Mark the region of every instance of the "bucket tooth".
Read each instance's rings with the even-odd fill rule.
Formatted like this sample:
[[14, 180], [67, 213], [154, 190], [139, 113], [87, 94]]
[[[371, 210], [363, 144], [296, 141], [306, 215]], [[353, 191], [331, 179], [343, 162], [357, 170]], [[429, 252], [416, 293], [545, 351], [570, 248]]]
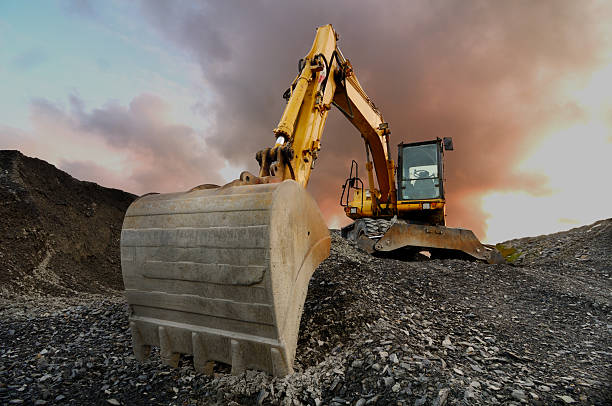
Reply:
[[204, 372], [209, 359], [204, 342], [204, 340], [201, 336], [202, 333], [192, 332], [192, 349], [194, 369], [198, 372]]
[[160, 346], [162, 360], [170, 365], [176, 365], [180, 354], [193, 354], [195, 370], [206, 371], [213, 361], [231, 364], [233, 373], [239, 373], [247, 369], [258, 369], [281, 376], [291, 373], [296, 350], [299, 324], [309, 281], [317, 265], [329, 255], [330, 241], [329, 233], [318, 207], [310, 195], [294, 180], [278, 183], [251, 185], [229, 185], [219, 188], [202, 188], [180, 193], [147, 195], [135, 201], [126, 212], [121, 237], [121, 258], [126, 297], [130, 308], [130, 323], [136, 357], [143, 359], [147, 346]]
[[130, 322], [130, 328], [132, 336], [132, 341], [135, 358], [139, 361], [144, 361], [150, 355], [151, 349], [151, 345], [145, 345], [141, 334], [135, 322]]
[[178, 365], [180, 354], [172, 350], [172, 345], [170, 336], [166, 327], [160, 326], [158, 328], [161, 358], [163, 363], [174, 368], [176, 368]]
[[240, 343], [236, 340], [231, 340], [232, 367], [231, 371], [232, 375], [238, 375], [246, 370], [244, 359], [243, 349], [241, 347]]
[[292, 366], [288, 366], [278, 348], [273, 348], [270, 349], [272, 364], [273, 375], [278, 376], [285, 376], [294, 372]]

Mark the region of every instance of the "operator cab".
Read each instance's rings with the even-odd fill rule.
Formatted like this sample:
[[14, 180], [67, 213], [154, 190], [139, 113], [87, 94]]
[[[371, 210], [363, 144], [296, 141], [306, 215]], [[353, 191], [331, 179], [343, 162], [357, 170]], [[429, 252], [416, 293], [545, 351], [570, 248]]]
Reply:
[[443, 149], [452, 150], [452, 139], [448, 138], [438, 140], [410, 143], [406, 144], [402, 143], [398, 145], [398, 168], [397, 173], [398, 197], [398, 201], [417, 200], [440, 199], [444, 199], [443, 176]]
[[375, 201], [379, 196], [373, 196], [358, 175], [358, 165], [356, 161], [352, 161], [350, 174], [342, 188], [340, 203], [348, 217], [354, 219], [368, 218], [389, 219], [395, 216], [400, 219], [416, 224], [445, 225], [445, 207], [443, 177], [443, 151], [453, 149], [452, 138], [448, 137], [443, 139], [439, 138], [435, 140], [411, 143], [402, 143], [398, 145], [397, 187], [397, 203], [391, 210], [383, 203], [377, 212]]

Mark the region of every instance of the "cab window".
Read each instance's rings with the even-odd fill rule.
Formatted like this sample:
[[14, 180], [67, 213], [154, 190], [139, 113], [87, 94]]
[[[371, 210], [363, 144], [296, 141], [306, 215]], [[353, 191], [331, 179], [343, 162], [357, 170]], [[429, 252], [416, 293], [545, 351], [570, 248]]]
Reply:
[[403, 147], [402, 156], [402, 175], [400, 183], [400, 200], [434, 199], [440, 197], [438, 166], [438, 144], [425, 144], [427, 145], [407, 146]]

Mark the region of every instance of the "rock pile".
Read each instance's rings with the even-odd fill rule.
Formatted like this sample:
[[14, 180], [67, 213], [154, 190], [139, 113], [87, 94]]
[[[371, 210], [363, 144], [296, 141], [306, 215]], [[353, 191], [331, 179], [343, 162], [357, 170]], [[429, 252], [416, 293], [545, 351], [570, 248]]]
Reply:
[[[584, 284], [572, 284], [572, 276], [541, 265], [532, 268], [507, 265], [491, 265], [455, 260], [404, 263], [399, 261], [368, 257], [334, 234], [332, 254], [320, 267], [311, 283], [302, 321], [297, 374], [286, 380], [271, 379], [262, 374], [235, 377], [220, 375], [207, 384], [205, 393], [220, 404], [229, 401], [247, 403], [270, 398], [272, 403], [350, 405], [383, 404], [536, 404], [567, 403], [604, 404], [611, 399], [610, 375], [612, 371], [611, 318], [612, 292], [608, 265], [593, 271], [594, 284], [584, 291]], [[592, 238], [597, 247], [612, 236], [612, 220], [601, 223], [604, 231]], [[597, 252], [611, 260], [612, 252]], [[565, 274], [561, 282], [555, 275]]]
[[3, 267], [0, 277], [0, 296], [5, 298], [25, 294], [31, 295], [36, 294], [70, 295], [76, 292], [105, 292], [111, 289], [122, 289], [122, 282], [118, 247], [123, 214], [135, 196], [119, 190], [105, 188], [90, 182], [81, 182], [44, 161], [24, 156], [18, 151], [0, 150], [0, 249], [0, 261]]
[[[585, 255], [599, 258], [578, 274], [560, 264], [548, 266], [544, 260], [528, 263], [531, 253], [555, 243], [556, 235], [516, 247], [524, 252], [521, 265], [492, 265], [456, 260], [409, 262], [372, 257], [360, 252], [333, 232], [332, 253], [315, 273], [311, 281], [301, 325], [295, 373], [282, 379], [251, 371], [233, 377], [225, 365], [217, 365], [213, 376], [196, 374], [187, 356], [176, 370], [162, 365], [156, 352], [142, 365], [133, 359], [125, 305], [122, 298], [86, 295], [69, 299], [0, 302], [0, 404], [74, 404], [271, 405], [338, 405], [581, 404], [606, 405], [612, 401], [612, 294], [609, 264], [612, 256], [611, 250], [589, 251]], [[577, 232], [587, 247], [604, 246], [612, 234], [612, 220], [607, 220]], [[590, 277], [587, 289], [584, 274]]]
[[612, 289], [612, 264], [612, 219], [598, 221], [593, 224], [553, 234], [512, 240], [502, 244], [516, 251], [514, 264], [536, 270], [543, 273], [552, 272], [549, 283], [556, 283], [560, 285], [577, 285], [575, 290], [580, 291], [596, 300], [606, 301], [606, 293]]
[[332, 252], [312, 277], [301, 323], [294, 375], [276, 379], [253, 370], [233, 377], [226, 365], [217, 364], [212, 376], [196, 374], [187, 356], [176, 370], [162, 365], [157, 351], [143, 364], [133, 358], [126, 303], [118, 291], [122, 288], [118, 246], [123, 213], [135, 196], [74, 179], [43, 161], [28, 158], [15, 151], [0, 151], [0, 260], [5, 268], [0, 274], [0, 404], [201, 405], [429, 405], [612, 404], [612, 219], [553, 235], [513, 240], [503, 244], [512, 264], [494, 265], [458, 260], [403, 261], [369, 256], [332, 232]]

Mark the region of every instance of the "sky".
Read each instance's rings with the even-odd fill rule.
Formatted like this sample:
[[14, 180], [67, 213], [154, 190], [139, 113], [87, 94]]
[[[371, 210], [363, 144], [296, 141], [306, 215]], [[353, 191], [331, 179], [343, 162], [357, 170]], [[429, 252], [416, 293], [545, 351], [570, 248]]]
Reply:
[[[604, 1], [578, 2], [569, 0], [496, 2], [484, 1], [314, 1], [310, 2], [262, 1], [20, 1], [0, 1], [0, 149], [16, 149], [49, 162], [77, 178], [136, 193], [181, 191], [203, 183], [224, 183], [236, 178], [243, 169], [257, 172], [255, 152], [274, 143], [273, 130], [285, 106], [281, 96], [297, 73], [297, 61], [309, 51], [317, 26], [331, 23], [340, 35], [339, 45], [363, 86], [390, 124], [392, 145], [452, 136], [456, 149], [446, 154], [447, 225], [471, 229], [484, 241], [496, 242], [518, 237], [545, 234], [612, 217], [612, 194], [608, 178], [612, 171], [612, 51], [612, 3]], [[332, 228], [349, 223], [338, 204], [341, 185], [348, 174], [351, 160], [365, 161], [362, 140], [342, 115], [332, 109], [322, 140], [322, 150], [308, 187]]]

